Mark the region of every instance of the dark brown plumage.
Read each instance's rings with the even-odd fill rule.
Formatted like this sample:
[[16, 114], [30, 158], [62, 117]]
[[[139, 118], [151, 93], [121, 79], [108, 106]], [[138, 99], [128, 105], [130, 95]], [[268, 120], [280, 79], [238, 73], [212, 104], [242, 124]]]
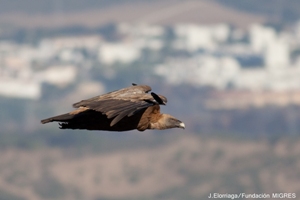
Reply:
[[165, 105], [167, 101], [166, 97], [152, 93], [149, 94], [151, 87], [146, 85], [139, 85], [133, 84], [132, 86], [111, 92], [75, 103], [73, 106], [76, 110], [65, 114], [49, 118], [41, 121], [43, 124], [55, 121], [60, 122], [60, 129], [79, 129], [96, 130], [119, 131], [125, 131], [137, 129], [137, 130], [142, 131], [149, 129], [156, 129], [160, 130], [172, 128], [185, 128], [184, 123], [170, 115], [160, 113], [160, 105]]

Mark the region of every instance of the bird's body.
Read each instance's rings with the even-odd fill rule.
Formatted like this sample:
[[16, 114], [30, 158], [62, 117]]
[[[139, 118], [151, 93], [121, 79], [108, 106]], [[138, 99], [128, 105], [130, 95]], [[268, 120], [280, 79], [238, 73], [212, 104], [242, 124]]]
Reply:
[[184, 124], [180, 121], [170, 115], [160, 113], [160, 108], [159, 104], [166, 104], [167, 100], [164, 96], [153, 93], [148, 93], [151, 89], [151, 87], [146, 85], [135, 85], [118, 90], [75, 103], [73, 106], [76, 110], [65, 114], [45, 119], [40, 122], [44, 123], [42, 124], [55, 121], [60, 122], [60, 129], [79, 129], [96, 130], [119, 131], [125, 131], [137, 129], [137, 130], [142, 131], [149, 129], [159, 129], [159, 130], [171, 128], [184, 128]]

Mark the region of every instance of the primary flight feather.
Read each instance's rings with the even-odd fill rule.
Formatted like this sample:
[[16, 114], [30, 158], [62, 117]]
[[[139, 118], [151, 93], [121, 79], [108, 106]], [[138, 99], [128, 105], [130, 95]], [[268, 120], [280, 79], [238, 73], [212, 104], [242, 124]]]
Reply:
[[149, 129], [156, 129], [160, 130], [172, 128], [185, 128], [184, 123], [172, 116], [167, 114], [160, 113], [160, 105], [165, 105], [167, 102], [167, 98], [161, 95], [158, 95], [152, 92], [150, 93], [152, 87], [145, 85], [139, 85], [133, 84], [132, 86], [111, 92], [75, 103], [73, 107], [77, 109], [68, 113], [42, 120], [41, 123], [45, 124], [53, 121], [62, 122], [59, 124], [61, 129], [79, 129], [96, 130], [119, 131], [125, 131], [137, 129], [137, 130], [142, 131]]

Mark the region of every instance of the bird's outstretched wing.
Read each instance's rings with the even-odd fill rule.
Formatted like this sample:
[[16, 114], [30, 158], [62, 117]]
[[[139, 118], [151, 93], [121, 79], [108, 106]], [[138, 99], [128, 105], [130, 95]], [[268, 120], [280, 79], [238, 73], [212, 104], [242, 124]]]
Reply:
[[149, 94], [148, 92], [151, 91], [151, 87], [146, 85], [134, 85], [132, 86], [115, 91], [102, 95], [98, 96], [85, 100], [83, 100], [77, 103], [73, 104], [73, 107], [78, 108], [82, 107], [100, 112], [106, 115], [108, 119], [115, 118], [111, 121], [110, 126], [113, 126], [126, 116], [130, 117], [140, 111], [151, 106], [160, 104], [164, 104], [168, 101], [164, 96], [158, 95], [154, 93]]
[[97, 102], [109, 99], [115, 99], [130, 100], [133, 96], [143, 94], [147, 94], [150, 90], [151, 92], [151, 87], [146, 85], [138, 85], [134, 84], [133, 86], [128, 87], [118, 90], [117, 90], [101, 95], [85, 100], [75, 103], [73, 105], [74, 108], [78, 108], [82, 106], [86, 106], [91, 103], [93, 102]]

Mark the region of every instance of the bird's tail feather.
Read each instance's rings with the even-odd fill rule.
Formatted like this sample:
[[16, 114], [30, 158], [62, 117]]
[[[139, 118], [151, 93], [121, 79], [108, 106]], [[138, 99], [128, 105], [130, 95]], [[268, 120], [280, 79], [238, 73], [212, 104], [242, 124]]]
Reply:
[[65, 122], [73, 118], [75, 116], [68, 113], [67, 113], [65, 114], [60, 115], [45, 119], [41, 120], [42, 125], [43, 124], [55, 121], [61, 122]]

